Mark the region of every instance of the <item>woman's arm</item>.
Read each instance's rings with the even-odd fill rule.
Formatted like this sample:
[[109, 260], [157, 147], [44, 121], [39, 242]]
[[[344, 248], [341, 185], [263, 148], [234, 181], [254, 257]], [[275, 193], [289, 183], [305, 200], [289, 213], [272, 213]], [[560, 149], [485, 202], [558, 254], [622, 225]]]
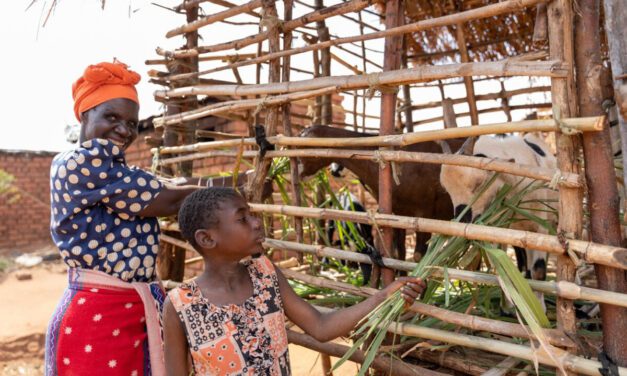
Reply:
[[155, 217], [176, 215], [177, 214], [184, 199], [190, 194], [203, 187], [187, 185], [181, 186], [176, 186], [168, 184], [164, 184], [164, 185], [160, 192], [156, 197], [149, 205], [136, 214], [143, 217]]
[[280, 270], [276, 269], [279, 280], [279, 286], [286, 314], [289, 319], [318, 341], [324, 342], [348, 334], [358, 323], [364, 317], [395, 291], [402, 288], [401, 294], [407, 303], [411, 304], [422, 292], [426, 286], [420, 278], [408, 277], [401, 277], [376, 294], [362, 302], [347, 308], [324, 314], [319, 312], [310, 304], [298, 296], [291, 287]]
[[163, 319], [164, 341], [164, 350], [166, 374], [170, 376], [189, 375], [190, 373], [188, 362], [188, 345], [182, 324], [169, 298], [166, 298], [164, 305]]

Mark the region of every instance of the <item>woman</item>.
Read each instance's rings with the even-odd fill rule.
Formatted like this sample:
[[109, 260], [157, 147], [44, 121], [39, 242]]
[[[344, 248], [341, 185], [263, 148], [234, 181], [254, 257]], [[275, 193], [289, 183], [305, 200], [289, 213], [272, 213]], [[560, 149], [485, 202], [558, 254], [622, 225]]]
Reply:
[[164, 374], [159, 318], [164, 295], [156, 279], [155, 263], [158, 251], [159, 225], [156, 217], [176, 214], [184, 198], [196, 190], [196, 186], [172, 186], [162, 183], [152, 174], [125, 164], [124, 151], [137, 137], [139, 103], [135, 86], [141, 77], [120, 62], [91, 65], [73, 85], [74, 111], [81, 124], [80, 145], [77, 149], [57, 155], [51, 164], [51, 233], [64, 261], [69, 267], [69, 285], [49, 325], [46, 343], [46, 375], [151, 375]]

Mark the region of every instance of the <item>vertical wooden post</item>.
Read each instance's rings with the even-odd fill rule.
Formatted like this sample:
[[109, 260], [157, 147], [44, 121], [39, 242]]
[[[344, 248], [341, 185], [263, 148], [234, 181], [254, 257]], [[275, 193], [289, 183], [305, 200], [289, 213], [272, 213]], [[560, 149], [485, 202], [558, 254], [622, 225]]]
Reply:
[[[332, 94], [322, 96], [321, 106], [321, 121], [323, 125], [332, 125]], [[331, 58], [330, 47], [320, 50], [321, 76], [331, 76]], [[317, 33], [319, 42], [324, 42], [330, 40], [329, 30], [324, 20], [316, 22]], [[318, 10], [324, 8], [324, 0], [315, 0], [315, 8]]]
[[[392, 192], [394, 183], [392, 177], [392, 168], [390, 163], [384, 163], [379, 169], [379, 195], [378, 200], [379, 208], [379, 212], [388, 214], [392, 212]], [[381, 116], [380, 135], [386, 135], [393, 134], [395, 118], [397, 92], [386, 91], [381, 93]], [[385, 37], [384, 60], [383, 71], [395, 70], [399, 68], [401, 55], [401, 36]], [[403, 18], [401, 0], [386, 0], [386, 16], [385, 23], [386, 29], [392, 28], [401, 25]], [[382, 249], [386, 257], [390, 257], [393, 246], [393, 230], [390, 228], [383, 228], [383, 240]], [[394, 281], [394, 271], [390, 269], [382, 269], [382, 281], [385, 286]], [[387, 148], [380, 148], [383, 150]]]
[[[626, 92], [622, 97], [619, 88], [623, 85], [627, 84], [627, 79], [624, 74], [627, 74], [627, 43], [623, 34], [627, 28], [627, 8], [623, 0], [603, 0], [604, 10], [605, 29], [608, 42], [608, 53], [612, 71], [616, 102], [627, 101]], [[627, 157], [627, 114], [623, 113], [619, 115], [619, 119], [623, 160]], [[627, 193], [627, 168], [623, 168], [623, 180], [625, 184], [625, 190]], [[622, 75], [624, 78], [617, 78]]]
[[[411, 96], [411, 86], [408, 84], [402, 86], [403, 96], [404, 102], [403, 107], [404, 105], [405, 126], [406, 132], [410, 133], [413, 132], [413, 115], [411, 105], [412, 105]], [[402, 44], [403, 48], [402, 51], [401, 68], [408, 68], [408, 63], [407, 50], [408, 48], [406, 40], [407, 36], [402, 36]]]
[[509, 97], [508, 99], [503, 78], [498, 81], [500, 82], [501, 90], [501, 105], [509, 123], [512, 121], [511, 110], [509, 104]]
[[[279, 20], [275, 4], [275, 0], [263, 0], [262, 5], [264, 18], [262, 21], [270, 31], [270, 36], [268, 40], [270, 53], [278, 52], [280, 49]], [[251, 182], [248, 188], [248, 197], [250, 202], [260, 202], [263, 190], [258, 188], [263, 186], [271, 163], [269, 159], [256, 157], [255, 160], [255, 172]], [[267, 136], [272, 136], [276, 133], [276, 129], [278, 122], [278, 110], [275, 106], [266, 110], [266, 118], [265, 131]], [[269, 82], [279, 82], [281, 77], [281, 64], [279, 59], [273, 59], [269, 61]]]
[[[551, 83], [552, 90], [553, 112], [554, 117], [566, 118], [574, 116], [576, 112], [576, 104], [573, 76], [573, 49], [572, 10], [570, 0], [556, 0], [548, 4], [549, 46], [551, 59], [569, 63], [571, 68], [567, 78], [552, 78]], [[577, 239], [581, 236], [583, 211], [582, 206], [582, 193], [580, 189], [560, 186], [558, 211], [559, 215], [558, 231], [568, 238]], [[578, 150], [578, 140], [576, 136], [570, 136], [559, 132], [556, 136], [558, 168], [563, 172], [578, 173], [579, 169], [577, 160]], [[557, 315], [558, 327], [568, 334], [574, 336], [576, 332], [576, 325], [575, 312], [572, 300], [557, 297]], [[557, 257], [557, 281], [574, 282], [576, 269], [572, 260], [565, 254]]]
[[[619, 199], [614, 170], [609, 131], [607, 125], [602, 132], [588, 132], [583, 134], [586, 179], [588, 183], [588, 206], [591, 218], [591, 240], [598, 243], [616, 246], [621, 246], [621, 229], [619, 219]], [[603, 116], [601, 79], [602, 67], [599, 30], [600, 22], [598, 0], [579, 0], [580, 12], [576, 14], [575, 45], [576, 71], [580, 116]], [[601, 310], [604, 350], [611, 360], [621, 366], [627, 366], [627, 308], [603, 304]], [[627, 293], [627, 282], [624, 271], [600, 265], [595, 265], [598, 287], [604, 290]]]
[[[472, 77], [468, 76], [464, 77], [464, 81], [467, 97], [471, 121], [471, 125], [479, 125], [478, 113], [475, 96], [473, 81]], [[456, 38], [460, 53], [462, 63], [470, 62], [463, 26], [461, 23], [456, 25], [455, 29], [456, 33]], [[460, 13], [462, 11], [461, 4], [458, 0], [457, 5], [457, 9]]]
[[[361, 91], [362, 109], [362, 132], [366, 133], [366, 91], [365, 89]], [[367, 74], [367, 58], [366, 54], [365, 41], [361, 40], [362, 60], [362, 70], [364, 74]], [[359, 25], [360, 35], [364, 36], [364, 26], [362, 18], [362, 11], [359, 11], [358, 14]]]
[[[182, 281], [184, 276], [185, 264], [185, 250], [177, 247], [172, 246], [165, 249], [166, 254], [161, 260], [168, 259], [168, 264], [166, 268], [162, 269], [165, 274], [160, 278], [176, 281]], [[163, 133], [164, 142], [164, 146], [178, 146], [181, 142], [184, 144], [193, 144], [196, 140], [195, 134], [196, 126], [196, 121], [184, 123], [184, 130], [181, 137], [176, 130], [166, 126]], [[198, 71], [198, 57], [183, 58], [183, 64], [177, 63], [172, 64], [168, 67], [171, 73], [189, 73]], [[192, 110], [198, 107], [197, 101], [189, 101], [184, 104], [176, 103], [171, 103], [166, 106], [166, 115], [174, 115], [186, 111]], [[179, 172], [174, 168], [163, 168], [162, 172], [167, 176], [174, 176], [180, 173], [184, 176], [192, 176], [193, 161], [180, 163]], [[198, 31], [193, 31], [185, 34], [186, 41], [185, 46], [186, 49], [192, 49], [198, 47]], [[198, 17], [199, 10], [198, 6], [193, 6], [186, 9], [186, 21], [189, 23], [196, 21]], [[198, 78], [192, 78], [188, 80], [176, 82], [172, 87], [191, 85], [198, 83]]]

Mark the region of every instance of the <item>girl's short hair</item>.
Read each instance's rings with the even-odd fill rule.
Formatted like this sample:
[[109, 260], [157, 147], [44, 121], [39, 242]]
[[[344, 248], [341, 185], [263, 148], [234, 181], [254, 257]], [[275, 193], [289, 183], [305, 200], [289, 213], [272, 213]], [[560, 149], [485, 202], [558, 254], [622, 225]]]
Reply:
[[237, 198], [242, 198], [239, 192], [232, 188], [220, 187], [212, 187], [198, 190], [186, 197], [181, 206], [178, 215], [178, 220], [181, 233], [184, 239], [188, 241], [194, 248], [198, 247], [195, 238], [196, 230], [210, 228], [216, 226], [219, 222], [218, 210], [223, 202]]

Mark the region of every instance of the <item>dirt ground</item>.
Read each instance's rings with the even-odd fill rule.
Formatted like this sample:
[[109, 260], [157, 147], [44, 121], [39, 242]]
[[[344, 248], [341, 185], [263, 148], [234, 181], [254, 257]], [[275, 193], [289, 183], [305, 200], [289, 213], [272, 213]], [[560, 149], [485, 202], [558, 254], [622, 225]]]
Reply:
[[[66, 271], [64, 265], [59, 262], [45, 262], [32, 268], [15, 270], [0, 274], [0, 296], [3, 300], [0, 312], [0, 375], [43, 375], [43, 365], [45, 332], [49, 319], [57, 304], [67, 284]], [[290, 356], [293, 375], [323, 375], [318, 353], [299, 346], [289, 345]], [[333, 373], [337, 376], [355, 375], [357, 371], [356, 364], [348, 362]], [[30, 274], [32, 278], [27, 280], [18, 280], [17, 274]]]

